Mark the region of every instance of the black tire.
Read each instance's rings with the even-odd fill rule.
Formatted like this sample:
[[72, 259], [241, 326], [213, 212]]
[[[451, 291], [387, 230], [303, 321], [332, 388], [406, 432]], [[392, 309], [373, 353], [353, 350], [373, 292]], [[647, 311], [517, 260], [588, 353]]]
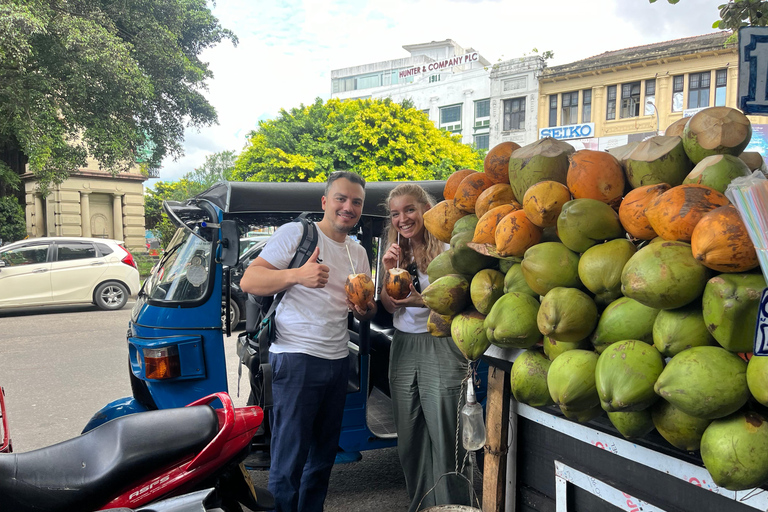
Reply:
[[[235, 300], [230, 300], [230, 330], [234, 331], [239, 324], [241, 320], [241, 312], [240, 308], [238, 304]], [[226, 324], [224, 324], [226, 312], [226, 301], [222, 305], [222, 324], [225, 328]]]
[[95, 290], [93, 299], [96, 306], [103, 310], [119, 310], [125, 306], [129, 297], [129, 291], [123, 284], [114, 281], [110, 281], [100, 284]]

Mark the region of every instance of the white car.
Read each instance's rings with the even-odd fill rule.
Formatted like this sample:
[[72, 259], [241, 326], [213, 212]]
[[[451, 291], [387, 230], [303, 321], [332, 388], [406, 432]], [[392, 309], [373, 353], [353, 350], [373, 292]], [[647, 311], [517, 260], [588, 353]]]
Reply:
[[129, 297], [137, 295], [140, 288], [139, 273], [133, 256], [123, 247], [123, 242], [109, 239], [69, 237], [46, 237], [19, 241], [0, 247], [0, 309], [4, 308], [81, 303], [92, 303], [104, 310], [116, 310], [125, 306]]

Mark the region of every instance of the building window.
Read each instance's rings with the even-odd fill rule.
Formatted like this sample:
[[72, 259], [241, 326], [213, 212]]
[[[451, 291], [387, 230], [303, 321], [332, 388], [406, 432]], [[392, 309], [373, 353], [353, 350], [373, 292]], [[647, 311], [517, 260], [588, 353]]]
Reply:
[[479, 134], [474, 136], [474, 144], [476, 149], [489, 149], [489, 134]]
[[655, 79], [645, 80], [645, 98], [644, 115], [649, 116], [654, 115], [655, 95], [655, 89], [656, 83]]
[[381, 85], [381, 74], [374, 74], [370, 75], [361, 76], [356, 79], [356, 89], [364, 89], [368, 88], [377, 87]]
[[503, 129], [504, 131], [515, 130], [525, 130], [525, 97], [504, 100], [503, 104], [504, 106]]
[[348, 78], [344, 78], [338, 79], [333, 80], [333, 93], [338, 93], [343, 92], [350, 91], [354, 90], [354, 84], [355, 80], [352, 76]]
[[578, 91], [574, 92], [562, 93], [561, 98], [561, 125], [570, 125], [578, 123]]
[[683, 103], [684, 95], [683, 97], [684, 85], [684, 75], [673, 76], [673, 84], [672, 107], [672, 112], [682, 112], [683, 108]]
[[628, 118], [640, 116], [640, 100], [641, 82], [632, 82], [634, 83], [622, 84], [621, 103], [621, 107], [620, 118]]
[[582, 123], [591, 123], [591, 109], [592, 89], [582, 91], [582, 100], [583, 104], [582, 109]]
[[442, 129], [453, 132], [461, 132], [461, 105], [453, 105], [455, 106], [441, 107], [440, 110], [440, 129]]
[[557, 126], [557, 109], [558, 99], [557, 95], [550, 95], [550, 99], [549, 122], [549, 127], [553, 127]]
[[715, 106], [725, 106], [726, 102], [727, 69], [722, 69], [720, 70], [716, 70], [715, 99]]
[[709, 106], [710, 84], [711, 72], [696, 73], [691, 73], [689, 76], [688, 103], [687, 108], [701, 108]]
[[606, 120], [616, 120], [616, 92], [617, 86], [613, 85], [607, 87], [607, 95], [606, 116]]
[[475, 128], [479, 128], [488, 127], [490, 124], [490, 99], [483, 99], [475, 102], [475, 120], [474, 124]]

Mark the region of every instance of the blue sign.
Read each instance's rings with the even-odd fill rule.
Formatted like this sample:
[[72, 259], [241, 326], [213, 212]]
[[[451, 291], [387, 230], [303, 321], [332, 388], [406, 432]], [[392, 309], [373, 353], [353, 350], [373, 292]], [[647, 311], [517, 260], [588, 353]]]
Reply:
[[768, 114], [768, 27], [741, 27], [739, 31], [738, 101], [736, 105], [746, 114]]
[[594, 123], [586, 123], [582, 124], [570, 125], [565, 126], [544, 128], [539, 130], [539, 138], [551, 137], [557, 139], [572, 139], [592, 137], [594, 134]]
[[753, 355], [758, 356], [768, 356], [768, 289], [765, 289], [761, 296], [756, 327], [753, 351]]

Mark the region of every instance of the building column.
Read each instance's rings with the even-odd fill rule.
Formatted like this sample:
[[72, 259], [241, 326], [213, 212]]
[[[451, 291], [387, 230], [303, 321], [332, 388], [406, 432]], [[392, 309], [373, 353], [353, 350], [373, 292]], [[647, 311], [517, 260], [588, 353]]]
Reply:
[[604, 131], [606, 111], [606, 87], [602, 85], [592, 87], [592, 120], [595, 124], [594, 138], [598, 138], [604, 135]]
[[123, 226], [123, 222], [122, 193], [113, 193], [113, 224], [114, 238], [120, 241], [124, 241]]
[[[474, 140], [474, 103], [473, 99], [474, 89], [467, 89], [463, 91], [464, 97], [464, 101], [462, 107], [462, 139], [464, 144], [473, 144]], [[468, 117], [469, 121], [465, 123], [464, 115], [465, 111], [469, 113]]]
[[80, 194], [81, 220], [81, 232], [83, 237], [92, 237], [91, 228], [90, 205], [89, 200], [90, 192], [81, 191]]
[[45, 231], [43, 236], [56, 236], [60, 234], [57, 232], [55, 208], [54, 192], [51, 191], [45, 198], [45, 208], [46, 212], [45, 216], [46, 222]]
[[664, 133], [667, 127], [671, 124], [670, 120], [670, 116], [672, 108], [672, 97], [670, 85], [671, 81], [671, 76], [667, 75], [663, 75], [656, 78], [656, 88], [655, 103], [659, 117], [660, 127], [658, 135]]
[[41, 194], [35, 192], [34, 197], [33, 216], [34, 214], [33, 227], [33, 237], [41, 237], [45, 236], [45, 224], [44, 203], [44, 199]]

